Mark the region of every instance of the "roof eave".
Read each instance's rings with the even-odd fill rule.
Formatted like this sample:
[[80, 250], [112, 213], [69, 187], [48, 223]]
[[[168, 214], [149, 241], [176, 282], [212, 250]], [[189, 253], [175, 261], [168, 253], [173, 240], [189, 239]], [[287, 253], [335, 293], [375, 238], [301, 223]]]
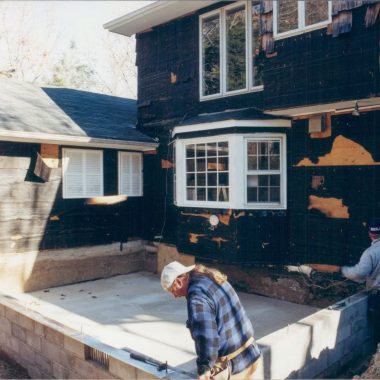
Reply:
[[86, 136], [70, 136], [50, 134], [10, 131], [0, 131], [0, 141], [22, 142], [27, 143], [39, 143], [63, 145], [68, 146], [91, 147], [132, 150], [145, 152], [157, 148], [159, 144], [152, 142], [131, 141], [94, 138]]
[[159, 0], [149, 5], [127, 14], [104, 24], [103, 27], [108, 30], [115, 33], [127, 36], [131, 36], [144, 31], [153, 27], [170, 21], [218, 2], [220, 0], [191, 0], [185, 1], [181, 0], [169, 1], [163, 1]]

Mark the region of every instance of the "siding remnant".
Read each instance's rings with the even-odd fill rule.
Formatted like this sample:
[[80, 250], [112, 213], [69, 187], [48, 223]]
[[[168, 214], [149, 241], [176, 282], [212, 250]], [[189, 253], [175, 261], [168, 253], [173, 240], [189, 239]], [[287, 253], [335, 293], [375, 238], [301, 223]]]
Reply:
[[344, 205], [342, 199], [332, 198], [328, 198], [318, 197], [310, 194], [309, 199], [309, 203], [308, 210], [314, 209], [318, 210], [322, 213], [329, 218], [334, 218], [347, 219], [351, 216], [348, 211], [348, 207]]

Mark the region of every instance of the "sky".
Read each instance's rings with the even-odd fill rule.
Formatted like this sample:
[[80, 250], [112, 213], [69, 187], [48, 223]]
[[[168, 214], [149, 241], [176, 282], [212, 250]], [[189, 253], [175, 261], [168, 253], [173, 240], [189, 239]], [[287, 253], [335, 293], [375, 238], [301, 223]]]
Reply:
[[[10, 69], [14, 64], [9, 57], [19, 54], [19, 47], [25, 48], [29, 43], [30, 47], [29, 67], [24, 60], [22, 71], [22, 79], [38, 83], [68, 48], [72, 40], [75, 42], [78, 59], [84, 62], [89, 62], [94, 67], [98, 77], [110, 88], [116, 86], [112, 83], [120, 82], [119, 78], [113, 78], [109, 56], [117, 52], [121, 53], [128, 46], [128, 54], [134, 55], [134, 39], [110, 33], [103, 28], [103, 24], [151, 3], [153, 1], [0, 1], [0, 70]], [[124, 88], [116, 89], [117, 95], [131, 97], [135, 97], [137, 84], [135, 76], [134, 57], [130, 58], [130, 66], [127, 71], [130, 90]], [[36, 66], [41, 64], [40, 58], [33, 58], [42, 47], [46, 48], [43, 54], [47, 56], [43, 68], [44, 74], [36, 75]], [[4, 30], [9, 34], [9, 39], [5, 38]], [[17, 38], [17, 34], [23, 34], [22, 38]], [[119, 61], [122, 57], [117, 57]]]

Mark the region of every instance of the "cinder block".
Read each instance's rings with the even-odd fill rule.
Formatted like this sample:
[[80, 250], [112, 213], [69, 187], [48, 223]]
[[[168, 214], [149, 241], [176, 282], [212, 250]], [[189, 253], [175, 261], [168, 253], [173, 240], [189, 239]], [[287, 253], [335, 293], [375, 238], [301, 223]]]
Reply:
[[20, 314], [19, 315], [19, 316], [17, 324], [29, 331], [34, 331], [34, 321], [28, 317], [24, 315]]
[[99, 379], [115, 379], [115, 377], [111, 375], [108, 371], [104, 369], [99, 367], [100, 368], [95, 367], [93, 373], [94, 378]]
[[69, 370], [63, 366], [57, 363], [53, 363], [53, 374], [54, 378], [59, 379], [65, 379], [69, 378]]
[[60, 363], [60, 354], [61, 352], [59, 347], [45, 340], [42, 340], [41, 344], [42, 346], [42, 355], [53, 361]]
[[137, 369], [134, 367], [126, 363], [120, 361], [112, 357], [110, 357], [109, 364], [109, 372], [113, 375], [119, 378], [124, 379], [136, 379], [137, 377]]
[[35, 352], [26, 344], [22, 342], [19, 342], [19, 351], [20, 357], [21, 357], [25, 360], [30, 363], [33, 363], [35, 360]]
[[42, 374], [40, 370], [36, 367], [35, 366], [33, 367], [28, 369], [28, 372], [29, 376], [33, 379], [40, 379], [42, 378]]
[[354, 334], [359, 331], [365, 328], [367, 328], [368, 324], [368, 319], [366, 318], [361, 318], [352, 322], [351, 327], [352, 334]]
[[70, 368], [75, 365], [75, 362], [76, 356], [72, 354], [68, 351], [64, 349], [61, 349], [59, 353], [59, 360], [58, 362], [62, 365], [67, 368]]
[[19, 313], [10, 308], [6, 307], [5, 310], [5, 314], [6, 318], [10, 320], [10, 321], [14, 323], [18, 323], [19, 317]]
[[11, 323], [8, 319], [4, 317], [0, 317], [0, 330], [1, 330], [8, 335], [11, 335], [12, 333], [12, 328]]
[[151, 374], [146, 372], [139, 369], [136, 369], [136, 377], [138, 380], [151, 379], [157, 379], [157, 377]]
[[47, 341], [48, 341], [58, 346], [59, 346], [63, 347], [64, 341], [64, 335], [56, 330], [53, 329], [47, 326], [44, 326], [44, 335]]
[[348, 338], [351, 336], [351, 325], [350, 324], [346, 325], [341, 325], [336, 333], [336, 344], [339, 343]]
[[26, 342], [26, 330], [22, 327], [17, 324], [13, 323], [12, 324], [12, 335], [19, 339], [20, 340], [24, 342]]
[[37, 368], [41, 373], [52, 374], [52, 362], [44, 356], [40, 354], [36, 353], [35, 356], [35, 363]]
[[34, 332], [36, 335], [43, 336], [44, 334], [44, 325], [41, 324], [36, 321], [34, 321]]
[[84, 344], [81, 342], [77, 340], [67, 336], [64, 336], [64, 348], [74, 354], [80, 358], [84, 360], [85, 358], [85, 353]]
[[27, 330], [26, 333], [26, 341], [28, 345], [38, 352], [41, 352], [41, 337]]
[[4, 305], [1, 305], [0, 303], [0, 316], [5, 316], [5, 309]]
[[20, 341], [16, 338], [12, 336], [7, 336], [6, 347], [18, 355], [19, 353], [19, 343]]

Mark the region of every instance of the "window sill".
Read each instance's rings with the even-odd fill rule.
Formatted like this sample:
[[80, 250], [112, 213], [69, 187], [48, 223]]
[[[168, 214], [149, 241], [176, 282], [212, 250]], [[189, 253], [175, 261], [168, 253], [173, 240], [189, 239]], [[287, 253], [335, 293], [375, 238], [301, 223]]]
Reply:
[[206, 96], [201, 96], [199, 100], [202, 102], [205, 101], [212, 100], [229, 97], [234, 96], [247, 94], [252, 93], [259, 92], [264, 90], [264, 86], [262, 85], [260, 86], [254, 87], [248, 90], [240, 90], [229, 93], [212, 95]]
[[209, 203], [205, 204], [197, 203], [196, 204], [192, 203], [178, 203], [173, 205], [179, 208], [199, 208], [216, 209], [220, 209], [243, 210], [287, 210], [287, 207], [284, 205], [267, 205], [263, 204], [259, 205], [248, 205], [230, 204], [232, 203], [225, 204], [217, 203], [213, 204]]
[[293, 37], [311, 32], [317, 30], [327, 28], [327, 25], [331, 23], [330, 22], [326, 22], [322, 24], [318, 24], [314, 26], [302, 29], [297, 29], [292, 31], [286, 32], [279, 34], [274, 34], [274, 40], [276, 41], [284, 39], [291, 37]]

